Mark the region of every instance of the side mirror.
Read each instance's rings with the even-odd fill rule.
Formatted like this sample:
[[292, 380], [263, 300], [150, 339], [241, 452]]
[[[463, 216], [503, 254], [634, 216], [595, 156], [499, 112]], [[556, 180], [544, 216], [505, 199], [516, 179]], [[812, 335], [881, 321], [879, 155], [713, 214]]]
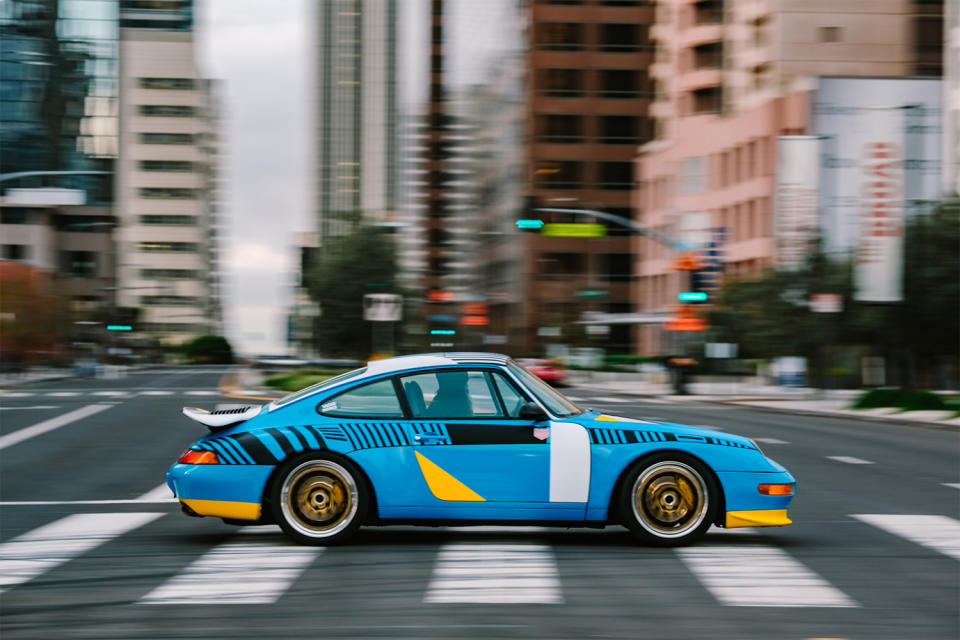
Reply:
[[526, 419], [534, 421], [544, 421], [549, 419], [549, 417], [543, 409], [534, 402], [528, 402], [520, 408], [519, 415], [520, 419]]

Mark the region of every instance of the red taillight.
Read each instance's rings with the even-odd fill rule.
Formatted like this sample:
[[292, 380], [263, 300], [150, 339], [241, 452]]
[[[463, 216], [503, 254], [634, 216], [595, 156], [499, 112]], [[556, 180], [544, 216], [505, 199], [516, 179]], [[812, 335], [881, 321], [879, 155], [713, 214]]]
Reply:
[[176, 462], [183, 464], [219, 464], [219, 460], [214, 452], [205, 450], [186, 449], [181, 455]]
[[783, 484], [758, 484], [758, 492], [763, 495], [780, 495], [787, 496], [793, 494], [795, 485], [792, 483], [787, 483]]

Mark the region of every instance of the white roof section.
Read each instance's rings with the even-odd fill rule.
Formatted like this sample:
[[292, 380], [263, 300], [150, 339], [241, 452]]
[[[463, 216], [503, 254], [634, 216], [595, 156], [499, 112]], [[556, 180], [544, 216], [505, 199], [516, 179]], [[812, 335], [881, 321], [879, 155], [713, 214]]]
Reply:
[[364, 377], [413, 368], [443, 366], [455, 365], [457, 362], [441, 354], [416, 354], [418, 355], [401, 356], [370, 361], [367, 365], [367, 371]]

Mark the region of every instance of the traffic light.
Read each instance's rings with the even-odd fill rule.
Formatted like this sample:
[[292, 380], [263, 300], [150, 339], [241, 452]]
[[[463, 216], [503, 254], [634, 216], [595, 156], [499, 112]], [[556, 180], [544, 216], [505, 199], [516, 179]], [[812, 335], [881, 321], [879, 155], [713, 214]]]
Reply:
[[516, 221], [516, 225], [519, 230], [539, 233], [545, 222], [541, 218], [541, 213], [537, 211], [540, 205], [538, 196], [525, 196], [523, 210], [521, 213], [521, 218]]

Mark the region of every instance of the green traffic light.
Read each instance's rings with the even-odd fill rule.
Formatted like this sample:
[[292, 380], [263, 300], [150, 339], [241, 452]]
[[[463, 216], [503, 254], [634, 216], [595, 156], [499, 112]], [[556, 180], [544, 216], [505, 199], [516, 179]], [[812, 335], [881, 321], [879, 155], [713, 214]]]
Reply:
[[521, 219], [516, 221], [516, 225], [518, 229], [534, 229], [538, 230], [542, 228], [544, 224], [544, 221], [539, 219]]
[[700, 302], [704, 301], [708, 299], [707, 293], [703, 292], [682, 292], [678, 294], [678, 300], [686, 302]]
[[108, 325], [107, 328], [108, 331], [132, 331], [132, 326], [128, 325]]

